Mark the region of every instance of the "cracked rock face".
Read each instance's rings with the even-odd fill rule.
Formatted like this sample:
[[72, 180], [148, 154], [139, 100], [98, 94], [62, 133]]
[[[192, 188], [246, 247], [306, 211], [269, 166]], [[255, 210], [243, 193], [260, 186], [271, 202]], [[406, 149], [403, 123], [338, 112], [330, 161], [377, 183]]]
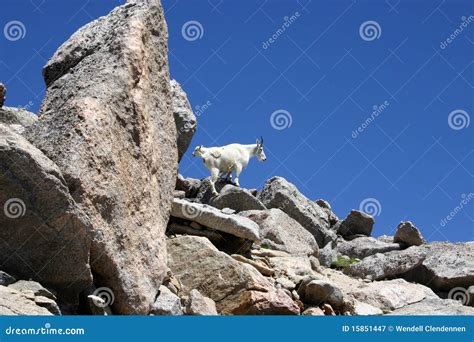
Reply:
[[91, 241], [90, 231], [91, 227], [90, 222], [85, 214], [72, 198], [62, 174], [58, 167], [39, 150], [23, 138], [4, 125], [0, 123], [0, 202], [2, 209], [0, 216], [0, 268], [18, 278], [37, 280], [49, 287], [56, 289], [64, 301], [77, 302], [79, 293], [93, 282], [89, 264], [89, 253]]
[[172, 110], [176, 126], [177, 134], [178, 160], [180, 160], [188, 148], [190, 144], [197, 127], [197, 122], [186, 94], [179, 84], [176, 80], [171, 80], [170, 84], [171, 88], [172, 102]]
[[116, 8], [108, 15], [100, 18], [83, 27], [61, 46], [44, 68], [43, 72], [47, 87], [46, 96], [42, 104], [38, 122], [28, 133], [29, 139], [58, 165], [75, 200], [91, 219], [93, 240], [90, 255], [95, 284], [113, 289], [115, 299], [113, 310], [121, 314], [146, 314], [155, 297], [166, 271], [165, 231], [171, 206], [177, 171], [176, 128], [171, 107], [171, 96], [168, 64], [167, 29], [160, 0], [134, 0]]

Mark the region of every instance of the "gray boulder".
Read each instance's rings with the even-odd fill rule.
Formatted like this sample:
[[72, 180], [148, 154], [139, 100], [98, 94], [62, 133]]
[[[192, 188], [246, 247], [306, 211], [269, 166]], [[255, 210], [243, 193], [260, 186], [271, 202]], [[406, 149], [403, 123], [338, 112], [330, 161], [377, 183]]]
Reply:
[[77, 303], [79, 293], [93, 282], [89, 264], [90, 235], [91, 225], [88, 218], [72, 198], [61, 172], [56, 165], [39, 150], [19, 135], [12, 131], [4, 125], [0, 123], [0, 190], [0, 204], [2, 208], [0, 219], [0, 238], [2, 242], [0, 250], [0, 261], [3, 270], [24, 279], [34, 279], [55, 290], [64, 301]]
[[326, 201], [322, 199], [319, 199], [314, 202], [319, 205], [322, 209], [328, 215], [328, 219], [331, 227], [333, 227], [338, 221], [339, 223], [339, 219], [335, 213], [333, 212], [331, 207], [330, 204]]
[[186, 178], [184, 177], [180, 174], [179, 173], [177, 178], [176, 185], [176, 190], [183, 191], [185, 192], [185, 197], [188, 198], [195, 198], [197, 195], [201, 186], [201, 180], [192, 178]]
[[337, 231], [341, 236], [346, 237], [355, 235], [360, 234], [370, 236], [373, 228], [374, 221], [373, 217], [363, 212], [355, 210], [352, 210], [343, 221], [339, 223]]
[[[196, 196], [195, 195], [195, 200], [201, 203], [205, 204], [209, 204], [212, 199], [216, 197], [216, 196], [212, 189], [210, 181], [210, 177], [208, 177], [201, 180], [201, 182], [200, 187]], [[231, 183], [225, 179], [219, 178], [215, 183], [215, 187], [217, 192], [220, 193], [220, 192], [226, 185], [233, 184]]]
[[248, 218], [257, 223], [259, 227], [260, 241], [262, 245], [266, 244], [268, 248], [284, 251], [294, 255], [313, 255], [317, 256], [319, 248], [315, 239], [312, 234], [305, 229], [296, 221], [279, 209], [274, 209], [264, 210], [254, 210], [241, 212], [240, 215]]
[[194, 289], [190, 291], [188, 300], [186, 306], [186, 315], [203, 316], [214, 316], [218, 315], [215, 302], [210, 298], [203, 296], [198, 290]]
[[424, 239], [421, 233], [412, 223], [408, 221], [409, 222], [401, 222], [397, 227], [393, 240], [396, 243], [401, 243], [405, 246], [418, 246], [424, 244]]
[[344, 297], [342, 292], [337, 286], [337, 285], [329, 281], [315, 279], [317, 280], [311, 280], [305, 284], [305, 282], [300, 286], [298, 290], [298, 294], [303, 302], [309, 304], [320, 305], [326, 303], [330, 304], [332, 307], [337, 309], [342, 307], [344, 304]]
[[222, 211], [208, 205], [190, 202], [186, 200], [175, 198], [172, 205], [171, 216], [182, 219], [193, 221], [207, 227], [245, 239], [255, 241], [259, 241], [259, 227], [256, 223], [249, 219], [239, 215], [222, 213]]
[[25, 129], [35, 124], [37, 120], [37, 116], [35, 114], [28, 111], [22, 108], [6, 107], [0, 107], [0, 122], [6, 125], [15, 132], [22, 135], [25, 131]]
[[48, 298], [54, 300], [56, 300], [56, 296], [49, 290], [43, 287], [40, 283], [33, 281], [20, 280], [8, 286], [21, 292], [31, 292], [36, 296], [40, 296]]
[[401, 249], [400, 244], [396, 243], [389, 243], [383, 242], [372, 237], [367, 237], [359, 237], [349, 241], [342, 241], [337, 244], [337, 252], [343, 255], [346, 255], [352, 258], [357, 258], [362, 259], [371, 255], [379, 253], [384, 253], [392, 251]]
[[179, 297], [175, 294], [171, 292], [168, 288], [163, 285], [159, 287], [159, 293], [157, 298], [151, 307], [150, 314], [155, 315], [165, 315], [172, 316], [183, 315], [183, 311], [181, 305], [181, 301]]
[[215, 301], [218, 313], [225, 315], [256, 314], [299, 314], [300, 309], [297, 305], [287, 294], [274, 288], [272, 284], [252, 266], [237, 261], [225, 253], [218, 251], [207, 238], [190, 236], [181, 236], [168, 240], [168, 252], [169, 266], [174, 275], [181, 281], [183, 294], [188, 296], [192, 290], [196, 289], [203, 295]]
[[318, 259], [321, 265], [325, 267], [329, 267], [331, 266], [333, 262], [337, 260], [337, 251], [335, 247], [334, 249], [333, 243], [329, 242], [324, 248], [319, 249], [319, 252]]
[[247, 190], [230, 184], [223, 186], [218, 196], [210, 199], [209, 204], [219, 209], [229, 208], [234, 210], [237, 212], [252, 210], [265, 210], [266, 208], [261, 202]]
[[[28, 138], [53, 161], [58, 165], [75, 200], [91, 219], [93, 240], [90, 252], [91, 264], [100, 286], [111, 288], [115, 296], [113, 308], [117, 314], [147, 314], [155, 299], [157, 291], [166, 272], [166, 258], [165, 235], [176, 180], [178, 155], [176, 138], [177, 134], [171, 105], [172, 101], [168, 65], [167, 28], [160, 0], [131, 0], [76, 31], [55, 53], [43, 70], [47, 88], [38, 121], [28, 132]], [[76, 269], [76, 276], [83, 274]]]
[[172, 110], [176, 126], [177, 136], [178, 160], [180, 161], [190, 144], [197, 127], [197, 122], [186, 94], [176, 80], [171, 80], [170, 82], [172, 101]]
[[426, 253], [426, 257], [418, 267], [405, 275], [406, 280], [414, 281], [425, 285], [437, 291], [448, 291], [456, 287], [461, 287], [466, 289], [474, 283], [474, 242], [456, 243], [439, 242], [407, 249], [420, 248]]
[[404, 250], [387, 252], [383, 254], [379, 253], [365, 258], [361, 261], [355, 264], [350, 265], [344, 269], [345, 273], [356, 277], [365, 278], [369, 278], [373, 280], [377, 280], [401, 275], [414, 269], [422, 264], [426, 257], [426, 251], [418, 247], [414, 246]]
[[266, 182], [263, 189], [258, 195], [261, 202], [268, 208], [276, 208], [280, 209], [303, 226], [307, 230], [314, 235], [320, 248], [324, 246], [329, 242], [337, 240], [334, 232], [330, 230], [329, 218], [326, 212], [316, 203], [310, 200], [300, 193], [297, 188], [282, 177], [273, 177]]
[[0, 272], [0, 285], [5, 286], [7, 286], [17, 281], [16, 280], [13, 276], [12, 276], [5, 272], [1, 271]]

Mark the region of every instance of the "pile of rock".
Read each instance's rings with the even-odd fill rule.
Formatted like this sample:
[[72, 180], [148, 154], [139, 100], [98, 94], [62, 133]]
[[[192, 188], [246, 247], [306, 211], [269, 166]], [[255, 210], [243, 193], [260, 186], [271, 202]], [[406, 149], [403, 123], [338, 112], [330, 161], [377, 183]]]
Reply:
[[[216, 183], [217, 197], [212, 193], [208, 179], [198, 180], [177, 175], [178, 162], [186, 151], [198, 125], [186, 95], [178, 83], [169, 78], [167, 54], [167, 29], [159, 0], [130, 1], [84, 27], [61, 46], [43, 70], [47, 88], [38, 118], [25, 110], [2, 107], [6, 88], [0, 84], [0, 200], [3, 211], [0, 216], [0, 314], [51, 314], [232, 315], [300, 315], [473, 314], [474, 254], [474, 243], [426, 243], [419, 230], [410, 222], [401, 222], [394, 237], [372, 238], [374, 218], [354, 209], [341, 221], [333, 212], [329, 203], [321, 199], [312, 201], [281, 176], [269, 179], [260, 191], [240, 188], [221, 180]], [[462, 302], [451, 300], [458, 289], [464, 289]]]

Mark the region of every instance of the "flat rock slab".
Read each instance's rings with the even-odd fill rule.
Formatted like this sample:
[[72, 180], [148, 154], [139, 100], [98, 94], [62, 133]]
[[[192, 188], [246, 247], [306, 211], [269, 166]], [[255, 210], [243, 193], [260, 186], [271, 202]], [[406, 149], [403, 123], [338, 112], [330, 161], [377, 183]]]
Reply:
[[426, 290], [428, 289], [422, 285], [409, 283], [402, 279], [394, 279], [396, 280], [373, 282], [350, 293], [353, 296], [358, 300], [380, 309], [385, 312], [386, 312], [406, 306], [413, 303], [419, 302], [428, 296]]
[[295, 220], [279, 209], [274, 208], [266, 210], [254, 210], [242, 212], [239, 214], [250, 219], [258, 224], [262, 245], [267, 245], [267, 248], [284, 251], [293, 255], [318, 255], [319, 248], [314, 236], [303, 227]]
[[174, 198], [172, 206], [171, 215], [174, 217], [188, 220], [196, 222], [204, 226], [242, 238], [254, 241], [258, 241], [260, 237], [259, 234], [259, 226], [254, 221], [242, 216], [234, 214], [227, 214], [218, 209], [208, 205], [197, 203], [187, 201], [183, 199], [178, 199]]
[[359, 237], [349, 241], [342, 241], [337, 244], [337, 251], [341, 254], [346, 255], [352, 258], [357, 258], [362, 259], [369, 256], [379, 253], [384, 253], [392, 251], [401, 249], [400, 244], [396, 243], [387, 243], [376, 239], [372, 237]]
[[470, 307], [464, 306], [459, 302], [454, 300], [435, 298], [427, 298], [419, 302], [408, 305], [390, 312], [388, 315], [413, 316], [415, 315], [428, 316], [454, 316], [458, 315], [469, 316], [474, 316], [474, 308]]
[[0, 316], [9, 315], [53, 315], [47, 308], [40, 306], [36, 304], [34, 295], [30, 296], [12, 288], [3, 286], [0, 286]]
[[344, 272], [349, 275], [361, 278], [369, 278], [373, 280], [377, 280], [401, 275], [414, 269], [423, 263], [426, 257], [426, 251], [422, 248], [414, 246], [405, 250], [399, 251], [393, 251], [382, 254], [380, 253], [367, 257], [361, 261], [345, 268]]

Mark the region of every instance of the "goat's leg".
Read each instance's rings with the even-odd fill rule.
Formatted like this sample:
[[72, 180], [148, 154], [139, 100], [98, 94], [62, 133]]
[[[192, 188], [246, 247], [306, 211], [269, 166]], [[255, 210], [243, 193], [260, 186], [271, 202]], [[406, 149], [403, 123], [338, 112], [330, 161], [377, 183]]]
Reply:
[[240, 173], [242, 172], [242, 166], [239, 164], [238, 163], [235, 167], [235, 173], [234, 182], [236, 186], [240, 187], [239, 180]]
[[215, 168], [211, 169], [211, 180], [210, 178], [211, 189], [214, 195], [218, 195], [218, 193], [215, 187], [215, 182], [218, 180], [219, 176], [219, 169]]

